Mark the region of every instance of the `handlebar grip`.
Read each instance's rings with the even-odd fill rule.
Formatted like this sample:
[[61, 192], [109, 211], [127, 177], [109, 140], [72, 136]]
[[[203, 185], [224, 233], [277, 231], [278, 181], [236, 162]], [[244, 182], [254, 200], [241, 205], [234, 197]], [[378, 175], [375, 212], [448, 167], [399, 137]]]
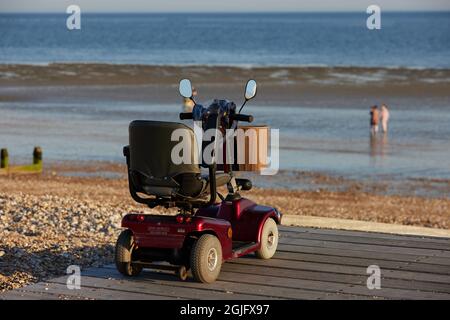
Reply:
[[251, 115], [239, 114], [235, 114], [233, 115], [232, 116], [232, 120], [242, 121], [245, 122], [249, 122], [249, 123], [253, 121], [253, 116]]
[[192, 112], [186, 112], [184, 113], [180, 113], [179, 118], [180, 116], [180, 120], [184, 120], [193, 119], [193, 115]]

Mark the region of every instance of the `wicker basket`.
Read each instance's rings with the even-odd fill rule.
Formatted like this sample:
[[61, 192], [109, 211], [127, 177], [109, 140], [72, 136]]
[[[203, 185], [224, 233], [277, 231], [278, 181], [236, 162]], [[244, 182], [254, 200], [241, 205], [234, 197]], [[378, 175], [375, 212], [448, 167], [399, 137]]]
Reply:
[[[245, 163], [239, 163], [239, 171], [249, 171], [258, 172], [267, 167], [268, 159], [268, 150], [269, 134], [270, 128], [266, 125], [249, 125], [247, 126], [239, 126], [238, 129], [242, 129], [247, 136], [245, 138], [245, 145], [242, 149], [238, 142], [238, 151], [237, 149], [238, 158], [239, 160], [239, 153], [244, 151], [245, 155]], [[253, 143], [250, 142], [250, 139], [254, 139]], [[249, 132], [249, 130], [254, 130], [253, 132]]]

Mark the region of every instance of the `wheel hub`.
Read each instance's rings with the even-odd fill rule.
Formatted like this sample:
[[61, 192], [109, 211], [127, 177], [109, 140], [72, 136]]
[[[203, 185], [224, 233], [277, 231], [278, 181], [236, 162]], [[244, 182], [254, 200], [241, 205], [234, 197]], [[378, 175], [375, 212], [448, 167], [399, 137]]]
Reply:
[[273, 232], [270, 232], [267, 239], [267, 245], [270, 249], [274, 244], [275, 240], [275, 236]]
[[217, 250], [215, 248], [211, 248], [208, 253], [207, 258], [207, 265], [209, 270], [212, 271], [216, 268], [218, 260]]

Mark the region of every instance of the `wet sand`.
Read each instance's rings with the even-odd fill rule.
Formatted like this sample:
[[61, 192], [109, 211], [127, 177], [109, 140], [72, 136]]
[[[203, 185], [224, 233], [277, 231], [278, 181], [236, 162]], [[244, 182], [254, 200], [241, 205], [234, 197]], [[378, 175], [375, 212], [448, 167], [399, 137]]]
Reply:
[[[256, 79], [259, 85], [258, 104], [297, 105], [300, 96], [304, 106], [313, 105], [320, 98], [321, 103], [328, 100], [331, 106], [340, 106], [372, 99], [382, 99], [406, 96], [413, 98], [424, 98], [431, 97], [448, 99], [450, 88], [450, 70], [442, 69], [365, 68], [357, 67], [242, 67], [212, 66], [158, 66], [140, 65], [59, 63], [46, 65], [0, 65], [0, 101], [46, 101], [50, 98], [64, 100], [88, 98], [111, 100], [137, 101], [157, 103], [169, 103], [178, 102], [179, 98], [176, 94], [179, 80], [188, 76], [199, 89], [199, 98], [203, 99], [215, 96], [225, 96], [236, 101], [240, 101], [244, 84], [250, 78]], [[19, 90], [22, 86], [27, 90]]]

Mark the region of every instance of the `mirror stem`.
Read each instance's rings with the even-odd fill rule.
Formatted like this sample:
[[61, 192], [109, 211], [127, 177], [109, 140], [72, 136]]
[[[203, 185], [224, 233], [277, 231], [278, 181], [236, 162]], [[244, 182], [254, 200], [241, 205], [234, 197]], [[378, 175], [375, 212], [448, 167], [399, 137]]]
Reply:
[[245, 99], [244, 103], [242, 105], [239, 110], [238, 114], [242, 113], [241, 112], [241, 111], [245, 105], [248, 100], [249, 99]]

